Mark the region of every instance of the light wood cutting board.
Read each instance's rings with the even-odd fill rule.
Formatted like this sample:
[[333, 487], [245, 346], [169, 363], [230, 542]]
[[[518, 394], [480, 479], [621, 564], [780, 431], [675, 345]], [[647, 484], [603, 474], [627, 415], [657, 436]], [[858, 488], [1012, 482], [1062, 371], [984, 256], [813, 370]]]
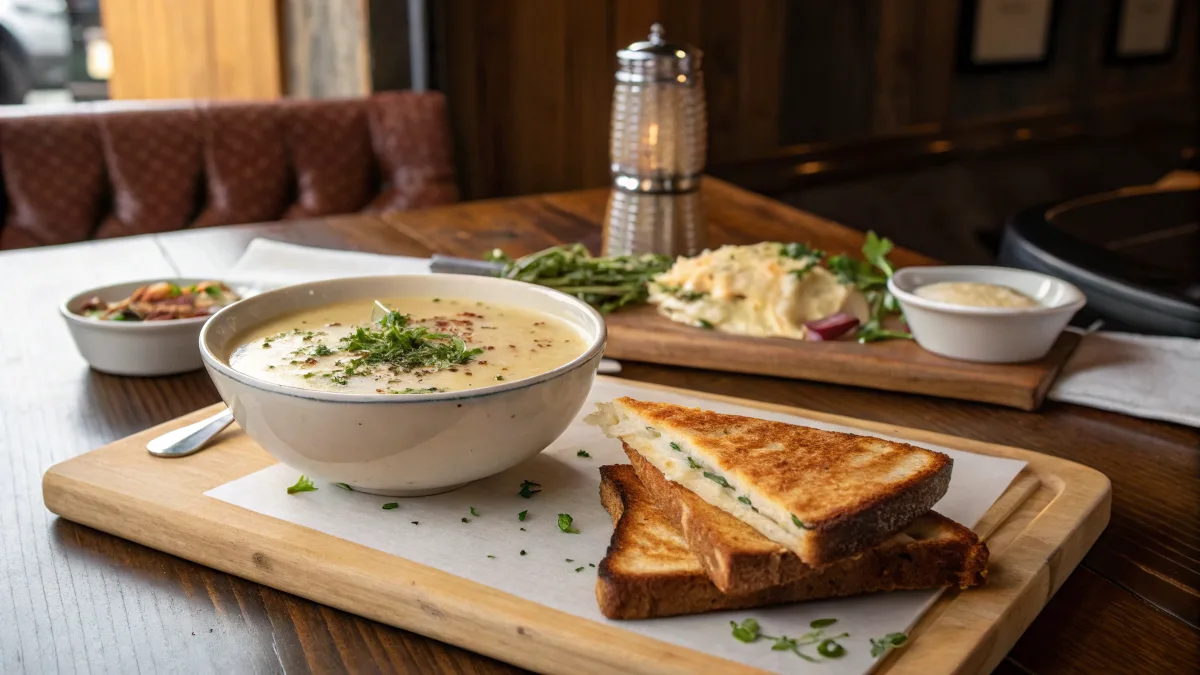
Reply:
[[[221, 406], [213, 406], [51, 467], [42, 479], [46, 507], [60, 516], [281, 590], [539, 671], [550, 673], [625, 673], [762, 672], [641, 635], [633, 630], [576, 617], [398, 557], [206, 497], [204, 492], [274, 464], [274, 460], [235, 426], [222, 434], [213, 447], [191, 457], [167, 460], [151, 457], [143, 448], [149, 439], [212, 414]], [[1105, 475], [1078, 464], [1028, 451], [944, 435], [786, 407], [691, 392], [696, 396], [798, 415], [878, 433], [979, 453], [1025, 460], [1029, 464], [976, 528], [992, 550], [988, 585], [967, 592], [946, 592], [910, 633], [911, 645], [890, 655], [877, 671], [888, 675], [991, 672], [1078, 563], [1109, 521], [1111, 487]]]
[[606, 356], [616, 359], [807, 380], [990, 403], [1031, 411], [1037, 409], [1066, 361], [1079, 342], [1079, 335], [1063, 332], [1047, 356], [1035, 362], [1001, 365], [972, 363], [944, 358], [923, 350], [912, 340], [893, 340], [861, 345], [852, 340], [809, 342], [778, 338], [758, 338], [733, 335], [673, 322], [661, 316], [650, 305], [613, 312], [605, 318], [609, 332]]

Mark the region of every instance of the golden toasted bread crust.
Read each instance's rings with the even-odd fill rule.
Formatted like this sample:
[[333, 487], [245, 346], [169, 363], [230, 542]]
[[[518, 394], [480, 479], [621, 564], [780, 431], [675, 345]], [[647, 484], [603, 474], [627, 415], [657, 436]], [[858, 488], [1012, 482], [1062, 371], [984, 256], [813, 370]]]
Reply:
[[[806, 577], [784, 584], [744, 594], [724, 594], [710, 582], [696, 557], [688, 549], [681, 535], [669, 536], [675, 525], [654, 504], [650, 493], [639, 480], [632, 466], [623, 465], [601, 467], [601, 500], [616, 522], [608, 553], [600, 563], [596, 594], [603, 615], [615, 619], [653, 618], [726, 609], [734, 609], [890, 590], [931, 588], [954, 585], [965, 587], [981, 583], [986, 569], [988, 549], [967, 529], [936, 513], [925, 514], [909, 531], [930, 533], [928, 538], [904, 540], [898, 538], [860, 554], [811, 571]], [[647, 560], [651, 560], [650, 571], [645, 570]]]
[[953, 463], [948, 455], [907, 444], [866, 436], [822, 430], [761, 419], [723, 414], [665, 403], [648, 402], [622, 397], [613, 402], [633, 412], [660, 432], [678, 434], [716, 463], [718, 469], [741, 489], [753, 489], [799, 518], [809, 532], [804, 549], [795, 551], [807, 565], [826, 564], [883, 541], [928, 510], [947, 492]]

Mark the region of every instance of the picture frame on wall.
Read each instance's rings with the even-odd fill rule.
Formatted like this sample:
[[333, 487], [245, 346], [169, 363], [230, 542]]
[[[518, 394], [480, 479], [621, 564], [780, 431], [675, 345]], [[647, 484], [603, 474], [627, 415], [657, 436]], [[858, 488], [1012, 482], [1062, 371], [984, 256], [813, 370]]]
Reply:
[[1110, 12], [1105, 51], [1105, 62], [1111, 65], [1131, 65], [1169, 62], [1175, 55], [1178, 38], [1182, 0], [1113, 0]]
[[962, 72], [978, 72], [1045, 67], [1052, 61], [1059, 4], [1056, 0], [962, 0], [958, 24], [957, 67]]

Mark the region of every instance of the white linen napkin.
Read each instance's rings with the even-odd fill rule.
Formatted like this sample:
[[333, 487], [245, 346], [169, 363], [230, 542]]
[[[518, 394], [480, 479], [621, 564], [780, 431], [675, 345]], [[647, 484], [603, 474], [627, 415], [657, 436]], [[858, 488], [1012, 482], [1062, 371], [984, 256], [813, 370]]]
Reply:
[[1149, 419], [1164, 420], [1200, 428], [1200, 340], [1181, 338], [1150, 336], [1113, 332], [1100, 332], [1085, 335], [1047, 396], [1052, 400], [1072, 403]]
[[251, 241], [244, 253], [225, 275], [227, 281], [266, 287], [274, 287], [335, 278], [396, 274], [429, 274], [429, 259], [317, 248], [258, 238]]
[[[1066, 402], [1152, 419], [1163, 420], [1200, 427], [1200, 341], [1185, 339], [1102, 332], [1084, 335], [1079, 346], [1048, 395], [1051, 400]], [[226, 280], [266, 287], [273, 287], [324, 279], [382, 274], [429, 274], [429, 259], [315, 248], [259, 238], [252, 241], [243, 255], [225, 275]], [[619, 363], [606, 359], [600, 372], [619, 373]]]

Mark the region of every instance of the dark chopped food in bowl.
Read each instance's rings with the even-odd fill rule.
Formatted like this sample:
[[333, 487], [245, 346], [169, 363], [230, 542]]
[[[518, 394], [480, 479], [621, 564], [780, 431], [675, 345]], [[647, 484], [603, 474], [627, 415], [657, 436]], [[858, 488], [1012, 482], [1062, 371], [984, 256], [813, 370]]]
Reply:
[[85, 302], [78, 312], [82, 315], [101, 320], [114, 321], [153, 321], [192, 318], [210, 315], [241, 298], [224, 284], [218, 281], [205, 281], [192, 285], [182, 286], [169, 282], [163, 281], [138, 287], [130, 296], [115, 303], [108, 303], [95, 296]]

